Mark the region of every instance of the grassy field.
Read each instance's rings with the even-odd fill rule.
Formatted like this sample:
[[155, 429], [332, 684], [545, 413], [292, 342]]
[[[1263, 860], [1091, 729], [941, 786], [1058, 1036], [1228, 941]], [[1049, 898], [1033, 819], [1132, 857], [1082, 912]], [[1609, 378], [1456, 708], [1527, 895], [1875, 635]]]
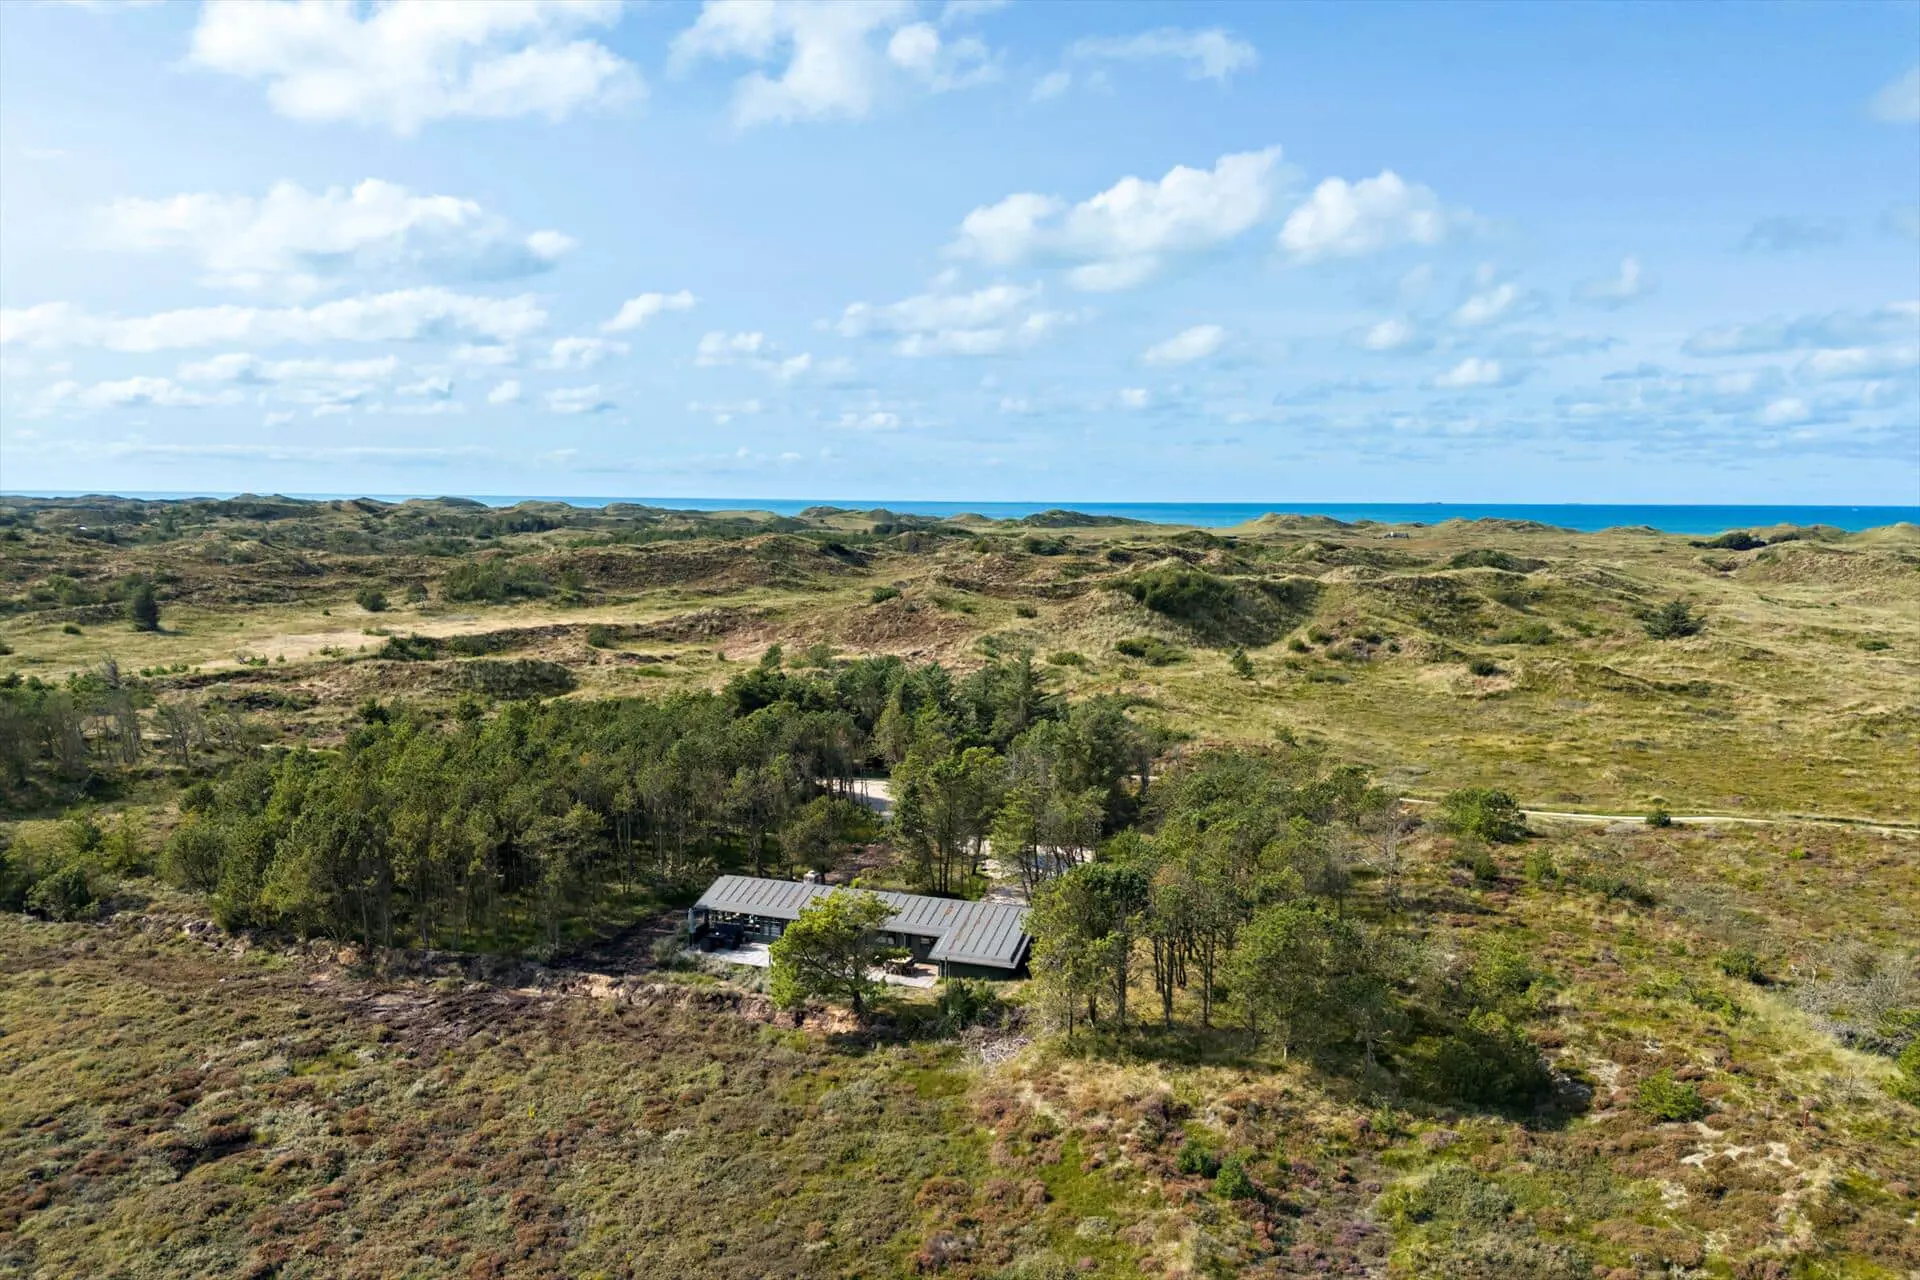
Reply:
[[[583, 697], [718, 683], [769, 645], [932, 658], [965, 668], [988, 647], [1034, 649], [1064, 692], [1122, 691], [1158, 707], [1172, 728], [1200, 740], [1265, 741], [1282, 729], [1319, 738], [1424, 796], [1462, 785], [1502, 786], [1530, 806], [1633, 813], [1661, 804], [1675, 811], [1920, 820], [1913, 765], [1920, 737], [1920, 531], [1904, 525], [1851, 536], [1823, 530], [1739, 552], [1637, 529], [1586, 534], [1484, 521], [1399, 529], [1276, 516], [1220, 533], [1137, 525], [1018, 526], [969, 520], [878, 536], [874, 518], [846, 512], [796, 520], [675, 525], [676, 540], [623, 546], [608, 532], [573, 526], [466, 541], [461, 552], [532, 567], [550, 590], [497, 604], [446, 599], [445, 580], [460, 556], [418, 554], [405, 536], [350, 503], [332, 503], [262, 522], [217, 515], [164, 541], [103, 544], [74, 536], [74, 512], [38, 513], [35, 531], [5, 546], [5, 588], [16, 593], [0, 625], [0, 670], [51, 678], [115, 657], [124, 671], [155, 670], [154, 689], [277, 702], [276, 730], [323, 737], [364, 696], [447, 696], [457, 655], [411, 664], [380, 659], [390, 636], [418, 635], [569, 667]], [[1114, 586], [1171, 567], [1218, 575], [1260, 606], [1203, 626], [1150, 609]], [[70, 605], [138, 575], [161, 582], [164, 630], [134, 633], [112, 602]], [[1640, 615], [1672, 599], [1688, 600], [1707, 625], [1695, 636], [1653, 640]], [[1114, 648], [1133, 637], [1155, 637], [1176, 660], [1156, 666]], [[367, 586], [382, 590], [390, 606], [371, 614], [353, 600]], [[1233, 676], [1228, 662], [1237, 647], [1251, 660], [1251, 679]], [[334, 550], [353, 533], [375, 549]]]
[[[91, 923], [0, 917], [0, 1276], [944, 1276], [1039, 1280], [1082, 1276], [1709, 1277], [1900, 1280], [1920, 1273], [1920, 1112], [1883, 1045], [1920, 1013], [1914, 934], [1920, 884], [1920, 531], [1758, 530], [1745, 551], [1634, 529], [1592, 534], [1487, 522], [1396, 528], [1277, 517], [1218, 532], [1045, 517], [1012, 524], [823, 510], [795, 518], [457, 503], [41, 503], [0, 501], [0, 678], [53, 685], [116, 661], [149, 750], [86, 798], [110, 834], [120, 814], [149, 850], [180, 818], [180, 787], [239, 751], [214, 739], [183, 769], [166, 746], [159, 706], [190, 703], [246, 744], [338, 744], [372, 699], [450, 709], [516, 679], [577, 699], [720, 686], [778, 643], [790, 667], [871, 653], [968, 666], [1030, 648], [1053, 691], [1121, 694], [1187, 744], [1314, 740], [1421, 799], [1464, 785], [1505, 788], [1528, 807], [1637, 815], [1654, 808], [1769, 819], [1759, 826], [1536, 823], [1482, 867], [1430, 828], [1410, 837], [1403, 911], [1363, 857], [1345, 913], [1438, 963], [1466, 954], [1519, 957], [1528, 1032], [1554, 1068], [1554, 1099], [1523, 1115], [1476, 1109], [1407, 1092], [1365, 1063], [1255, 1050], [1236, 1027], [1106, 1035], [1042, 1036], [1032, 1024], [941, 1039], [906, 993], [865, 1033], [829, 1010], [778, 1018], [752, 980], [654, 968], [646, 946], [621, 944], [544, 968], [455, 957], [374, 956], [213, 928], [206, 902], [129, 871]], [[76, 796], [19, 788], [0, 834], [51, 847]], [[132, 630], [124, 600], [136, 581], [157, 586], [162, 629]], [[1647, 616], [1679, 599], [1704, 626], [1656, 639]]]
[[[523, 968], [478, 978], [376, 976], [320, 949], [294, 952], [181, 932], [178, 900], [136, 903], [104, 925], [61, 925], [0, 916], [0, 1274], [35, 1275], [961, 1275], [1903, 1276], [1919, 1265], [1920, 1109], [1886, 1094], [1887, 1060], [1843, 1050], [1788, 979], [1906, 941], [1920, 880], [1912, 839], [1821, 828], [1759, 832], [1545, 833], [1512, 860], [1615, 858], [1643, 882], [1649, 904], [1504, 873], [1478, 887], [1430, 843], [1416, 848], [1405, 929], [1452, 946], [1507, 940], [1550, 976], [1534, 992], [1565, 1105], [1531, 1119], [1380, 1100], [1357, 1074], [1248, 1056], [1237, 1033], [1113, 1044], [1054, 1041], [987, 1062], [964, 1044], [774, 1024], [763, 1001], [689, 974], [592, 981]], [[1638, 1085], [1661, 1070], [1695, 1083], [1712, 1110], [1698, 1123], [1663, 1123], [1636, 1108]], [[1191, 1141], [1242, 1160], [1265, 1200], [1232, 1201], [1176, 1159]], [[1728, 976], [1718, 962], [1730, 947], [1753, 951], [1762, 982]]]

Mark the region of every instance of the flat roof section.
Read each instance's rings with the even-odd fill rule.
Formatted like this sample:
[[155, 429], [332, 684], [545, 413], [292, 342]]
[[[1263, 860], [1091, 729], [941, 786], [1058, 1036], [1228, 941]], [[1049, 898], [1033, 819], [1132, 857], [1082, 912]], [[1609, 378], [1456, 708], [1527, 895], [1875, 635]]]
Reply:
[[[1014, 904], [954, 900], [888, 891], [871, 891], [895, 910], [887, 929], [937, 939], [928, 959], [1011, 969], [1019, 967], [1029, 940], [1024, 928], [1025, 908]], [[840, 886], [729, 875], [718, 878], [695, 904], [695, 908], [792, 921], [811, 900], [834, 893]]]

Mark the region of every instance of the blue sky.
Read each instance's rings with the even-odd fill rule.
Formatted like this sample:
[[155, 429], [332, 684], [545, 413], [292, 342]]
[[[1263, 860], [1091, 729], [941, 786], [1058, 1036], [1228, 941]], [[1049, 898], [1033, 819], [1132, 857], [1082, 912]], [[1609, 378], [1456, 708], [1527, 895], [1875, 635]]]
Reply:
[[1920, 501], [1920, 3], [1787, 5], [1237, 5], [678, 3], [300, 4], [7, 4], [0, 20], [0, 487], [990, 500]]

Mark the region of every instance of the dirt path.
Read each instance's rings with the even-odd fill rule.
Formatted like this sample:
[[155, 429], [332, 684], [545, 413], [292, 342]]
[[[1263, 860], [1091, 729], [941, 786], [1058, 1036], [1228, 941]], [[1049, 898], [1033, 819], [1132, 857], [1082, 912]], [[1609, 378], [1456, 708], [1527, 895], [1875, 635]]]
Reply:
[[[1909, 835], [1920, 834], [1920, 824], [1893, 822], [1882, 819], [1853, 818], [1817, 815], [1753, 816], [1717, 814], [1673, 814], [1670, 821], [1676, 825], [1739, 825], [1762, 826], [1807, 825], [1856, 828], [1882, 834]], [[1532, 809], [1521, 809], [1522, 815], [1528, 819], [1604, 825], [1619, 823], [1647, 825], [1647, 816]], [[1407, 798], [1405, 804], [1423, 807], [1435, 807], [1440, 802]]]

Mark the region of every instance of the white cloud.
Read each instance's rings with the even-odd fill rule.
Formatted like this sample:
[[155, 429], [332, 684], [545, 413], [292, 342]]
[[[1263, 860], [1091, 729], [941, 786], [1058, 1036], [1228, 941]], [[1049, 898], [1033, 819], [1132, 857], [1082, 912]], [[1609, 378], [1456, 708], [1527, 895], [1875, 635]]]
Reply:
[[762, 332], [743, 332], [728, 334], [722, 331], [712, 331], [703, 335], [697, 346], [695, 363], [700, 366], [709, 367], [729, 364], [761, 358], [771, 347]]
[[190, 65], [266, 83], [269, 103], [279, 114], [309, 122], [347, 121], [385, 127], [405, 137], [429, 122], [454, 117], [499, 118], [538, 115], [557, 121], [586, 106], [617, 103], [644, 90], [633, 67], [593, 40], [575, 37], [585, 28], [617, 22], [622, 8], [617, 0], [494, 0], [473, 5], [424, 0], [367, 6], [306, 0], [210, 0], [201, 10], [188, 57]]
[[556, 389], [548, 392], [545, 398], [548, 409], [552, 412], [562, 414], [594, 414], [608, 411], [615, 407], [598, 384], [586, 386]]
[[1063, 95], [1071, 86], [1073, 77], [1069, 71], [1062, 69], [1050, 72], [1040, 78], [1035, 84], [1029, 95], [1033, 101], [1044, 101]]
[[1798, 364], [1796, 372], [1805, 377], [1824, 380], [1857, 379], [1910, 375], [1920, 372], [1920, 345], [1887, 344], [1878, 346], [1821, 349], [1813, 351]]
[[344, 341], [394, 341], [467, 334], [505, 342], [524, 337], [546, 324], [546, 314], [531, 295], [497, 298], [460, 294], [437, 286], [338, 299], [310, 307], [262, 308], [230, 305], [190, 308], [131, 318], [93, 316], [67, 303], [49, 303], [23, 309], [0, 310], [0, 345], [15, 343], [38, 347], [73, 345], [137, 352], [244, 343], [258, 345]]
[[452, 350], [451, 357], [458, 363], [483, 366], [500, 366], [514, 363], [518, 358], [518, 351], [513, 346], [498, 344], [464, 344]]
[[1279, 236], [1279, 244], [1297, 260], [1308, 261], [1337, 256], [1356, 256], [1406, 245], [1434, 245], [1443, 242], [1453, 231], [1477, 224], [1478, 219], [1468, 211], [1445, 209], [1431, 188], [1409, 183], [1390, 170], [1352, 184], [1338, 177], [1322, 180], [1308, 199], [1290, 213]]
[[965, 293], [930, 292], [882, 306], [859, 302], [848, 305], [835, 327], [844, 337], [895, 336], [894, 352], [909, 357], [948, 355], [982, 356], [999, 354], [1038, 341], [1054, 329], [1076, 318], [1069, 313], [1034, 308], [1041, 287], [1000, 284]]
[[1652, 282], [1645, 277], [1639, 259], [1631, 255], [1623, 258], [1617, 276], [1586, 281], [1576, 286], [1573, 297], [1588, 304], [1608, 308], [1616, 308], [1628, 305], [1652, 292]]
[[1225, 341], [1227, 334], [1223, 327], [1212, 323], [1191, 327], [1172, 337], [1147, 349], [1143, 355], [1143, 360], [1150, 364], [1177, 364], [1203, 359], [1216, 353]]
[[1743, 239], [1740, 248], [1749, 251], [1788, 253], [1813, 249], [1840, 243], [1845, 231], [1838, 220], [1786, 215], [1761, 218], [1755, 222]]
[[[731, 114], [737, 127], [808, 120], [864, 118], [898, 75], [936, 92], [978, 82], [992, 75], [990, 52], [973, 36], [947, 42], [930, 24], [911, 22], [915, 7], [907, 0], [867, 0], [863, 3], [842, 3], [837, 0], [707, 0], [694, 24], [674, 38], [671, 61], [682, 69], [702, 59], [740, 59], [765, 66], [785, 62], [776, 78], [757, 68], [736, 82]], [[881, 32], [893, 32], [883, 52], [873, 40]]]
[[864, 412], [856, 411], [843, 412], [839, 420], [839, 426], [844, 429], [861, 430], [895, 430], [901, 426], [902, 420], [897, 413], [884, 410], [873, 410]]
[[1478, 357], [1468, 357], [1452, 368], [1436, 376], [1433, 380], [1434, 387], [1446, 389], [1507, 386], [1519, 380], [1519, 371], [1505, 368], [1500, 361]]
[[1388, 318], [1377, 323], [1366, 330], [1359, 341], [1366, 350], [1378, 352], [1401, 352], [1426, 349], [1432, 344], [1408, 320], [1401, 318]]
[[1920, 204], [1898, 205], [1888, 210], [1882, 220], [1882, 228], [1891, 233], [1920, 243]]
[[55, 383], [43, 390], [29, 409], [29, 416], [40, 416], [69, 407], [89, 411], [129, 408], [194, 408], [238, 403], [243, 395], [235, 389], [207, 392], [187, 388], [165, 377], [137, 376], [119, 380], [105, 381], [88, 386], [69, 380]]
[[1222, 81], [1258, 62], [1257, 50], [1248, 42], [1231, 36], [1221, 29], [1190, 30], [1161, 28], [1126, 37], [1083, 38], [1069, 47], [1068, 57], [1075, 60], [1140, 62], [1165, 59], [1185, 63], [1188, 78]]
[[1150, 394], [1148, 390], [1143, 388], [1122, 388], [1118, 394], [1118, 400], [1121, 406], [1128, 409], [1143, 409], [1147, 407], [1150, 401]]
[[546, 270], [575, 245], [573, 239], [553, 230], [521, 235], [474, 201], [450, 196], [416, 195], [401, 185], [369, 178], [353, 187], [311, 192], [290, 181], [274, 185], [263, 198], [192, 192], [157, 200], [130, 198], [115, 201], [97, 213], [102, 239], [111, 247], [141, 251], [179, 250], [195, 259], [216, 285], [242, 288], [277, 287], [297, 293], [316, 292], [352, 272], [409, 273], [445, 280], [503, 279]]
[[263, 416], [262, 425], [269, 428], [283, 426], [293, 421], [296, 415], [291, 411], [270, 411]]
[[1909, 123], [1920, 122], [1920, 64], [1916, 66], [1905, 75], [1884, 87], [1871, 101], [1871, 111], [1876, 118], [1891, 123]]
[[1085, 264], [1069, 277], [1075, 287], [1093, 290], [1131, 287], [1150, 277], [1168, 254], [1206, 250], [1234, 239], [1269, 215], [1277, 191], [1280, 148], [1222, 156], [1211, 171], [1177, 166], [1157, 181], [1130, 176], [1071, 208], [1059, 197], [1019, 192], [968, 214], [950, 251], [954, 256], [1002, 266], [1045, 257]]
[[686, 409], [691, 413], [709, 414], [716, 425], [725, 425], [738, 416], [753, 416], [764, 412], [764, 403], [756, 398], [750, 398], [742, 401], [732, 402], [689, 402]]
[[443, 375], [430, 375], [410, 384], [402, 385], [395, 388], [395, 395], [414, 397], [436, 401], [450, 400], [454, 386], [450, 379]]
[[887, 53], [890, 62], [913, 76], [931, 92], [944, 92], [982, 83], [997, 74], [987, 46], [975, 36], [946, 41], [932, 24], [921, 22], [902, 27], [895, 31], [888, 42]]
[[1784, 397], [1769, 402], [1758, 416], [1763, 424], [1772, 426], [1797, 424], [1808, 420], [1811, 416], [1809, 408], [1804, 400], [1794, 397]]
[[615, 316], [600, 326], [603, 332], [625, 332], [639, 328], [656, 315], [669, 311], [683, 311], [693, 309], [698, 299], [689, 291], [683, 289], [675, 293], [647, 292], [626, 301]]
[[522, 385], [517, 379], [506, 379], [495, 385], [488, 393], [486, 399], [488, 404], [497, 406], [517, 403], [522, 398]]
[[1453, 314], [1452, 319], [1455, 324], [1467, 327], [1482, 327], [1495, 322], [1509, 315], [1520, 301], [1521, 293], [1515, 284], [1506, 282], [1470, 296]]
[[541, 368], [553, 370], [574, 370], [594, 367], [609, 357], [627, 353], [629, 348], [626, 343], [609, 339], [573, 336], [557, 339], [551, 345], [548, 356], [539, 364]]
[[400, 361], [392, 356], [356, 360], [306, 359], [270, 361], [245, 353], [227, 353], [206, 360], [182, 364], [177, 371], [180, 379], [187, 382], [228, 382], [258, 385], [302, 381], [385, 381], [396, 373]]

